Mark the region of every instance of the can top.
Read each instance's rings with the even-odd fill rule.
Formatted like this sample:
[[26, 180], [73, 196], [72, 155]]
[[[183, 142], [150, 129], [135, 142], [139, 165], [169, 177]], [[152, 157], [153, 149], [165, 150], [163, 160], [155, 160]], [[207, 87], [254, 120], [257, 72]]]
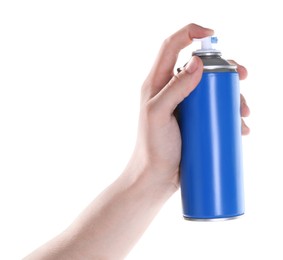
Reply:
[[[200, 41], [201, 43], [201, 49], [196, 50], [191, 54], [194, 56], [199, 56], [201, 59], [203, 63], [204, 72], [237, 72], [237, 66], [231, 64], [226, 60], [221, 57], [221, 52], [218, 50], [213, 48], [213, 45], [217, 43], [218, 42], [218, 38], [214, 36], [210, 36], [205, 38], [197, 39], [192, 40], [195, 41]], [[182, 68], [178, 68], [177, 70], [178, 72], [182, 71], [184, 67]]]
[[193, 55], [202, 56], [207, 56], [216, 55], [221, 56], [221, 52], [218, 50], [213, 48], [213, 45], [218, 43], [218, 38], [214, 36], [209, 36], [204, 38], [199, 39], [195, 39], [192, 41], [201, 41], [201, 49], [199, 49], [193, 52]]
[[221, 58], [221, 53], [219, 50], [215, 49], [213, 45], [214, 45], [218, 42], [218, 38], [214, 36], [210, 36], [200, 39], [194, 39], [194, 41], [201, 41], [201, 49], [199, 49], [193, 52], [193, 55], [198, 56], [201, 58], [204, 66], [204, 71], [211, 71], [226, 72], [230, 71], [231, 72], [235, 71], [236, 73], [237, 66], [231, 64], [227, 61], [225, 59]]

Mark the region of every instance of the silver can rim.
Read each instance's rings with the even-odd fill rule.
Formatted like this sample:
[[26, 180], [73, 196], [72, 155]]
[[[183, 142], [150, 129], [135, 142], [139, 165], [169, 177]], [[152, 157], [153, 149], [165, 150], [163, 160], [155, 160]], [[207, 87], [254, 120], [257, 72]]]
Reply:
[[223, 69], [236, 70], [237, 68], [237, 66], [235, 65], [204, 65], [203, 69], [204, 68], [206, 70], [214, 70]]
[[239, 215], [230, 217], [225, 217], [221, 218], [223, 217], [215, 218], [196, 218], [188, 217], [184, 216], [184, 219], [189, 221], [202, 222], [214, 222], [225, 221], [237, 219], [241, 218], [244, 214]]

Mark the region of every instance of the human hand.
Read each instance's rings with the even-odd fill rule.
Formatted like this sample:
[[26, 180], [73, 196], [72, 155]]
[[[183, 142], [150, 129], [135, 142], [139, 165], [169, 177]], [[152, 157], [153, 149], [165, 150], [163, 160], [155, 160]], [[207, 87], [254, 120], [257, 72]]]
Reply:
[[[191, 43], [193, 38], [201, 38], [213, 35], [213, 30], [209, 29], [193, 24], [189, 24], [165, 40], [154, 64], [142, 87], [141, 96], [141, 104], [138, 136], [135, 151], [132, 160], [137, 164], [147, 169], [152, 182], [158, 185], [173, 186], [175, 191], [179, 186], [179, 167], [181, 156], [181, 139], [179, 127], [176, 119], [174, 115], [174, 111], [178, 104], [194, 90], [201, 78], [203, 70], [203, 64], [199, 57], [194, 56], [182, 71], [178, 74], [174, 75], [174, 67], [180, 51]], [[241, 94], [241, 115], [244, 117], [249, 115], [249, 109], [243, 96]], [[242, 66], [233, 61], [230, 62], [237, 65], [240, 79], [245, 79], [247, 75], [247, 70]], [[242, 118], [242, 135], [249, 134], [249, 130]]]
[[[213, 31], [194, 24], [190, 24], [174, 34], [164, 41], [156, 60], [142, 87], [139, 128], [136, 146], [131, 160], [122, 175], [94, 200], [67, 230], [30, 254], [25, 259], [115, 259], [124, 259], [126, 255], [143, 233], [158, 211], [163, 204], [179, 186], [179, 167], [181, 156], [181, 139], [179, 127], [174, 114], [175, 109], [180, 102], [191, 93], [200, 81], [203, 70], [203, 64], [199, 57], [194, 56], [184, 69], [179, 74], [174, 75], [173, 70], [180, 50], [190, 44], [193, 38], [201, 38], [212, 35]], [[241, 96], [241, 116], [248, 116], [249, 109], [243, 96]], [[247, 75], [246, 69], [237, 63], [240, 79], [244, 79]], [[246, 134], [250, 131], [242, 120], [242, 133]], [[229, 62], [236, 64], [233, 60]], [[108, 249], [111, 243], [111, 250]]]

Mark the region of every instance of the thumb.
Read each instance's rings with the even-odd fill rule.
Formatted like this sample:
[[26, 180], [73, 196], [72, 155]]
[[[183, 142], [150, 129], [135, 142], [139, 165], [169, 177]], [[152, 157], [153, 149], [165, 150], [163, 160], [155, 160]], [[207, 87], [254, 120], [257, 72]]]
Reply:
[[203, 70], [203, 64], [200, 58], [196, 56], [193, 56], [190, 61], [186, 66], [184, 70], [183, 70], [178, 74], [173, 77], [169, 82], [158, 94], [157, 100], [157, 104], [156, 104], [162, 113], [167, 112], [171, 115], [174, 111], [178, 104], [184, 100], [195, 88], [199, 82], [201, 78]]

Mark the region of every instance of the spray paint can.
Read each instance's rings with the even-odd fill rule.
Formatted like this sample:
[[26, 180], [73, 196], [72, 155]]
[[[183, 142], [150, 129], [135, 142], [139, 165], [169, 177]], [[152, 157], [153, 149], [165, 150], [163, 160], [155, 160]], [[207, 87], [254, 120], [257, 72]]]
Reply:
[[236, 70], [236, 66], [229, 64], [226, 60], [222, 59], [220, 51], [216, 50], [212, 48], [212, 43], [218, 42], [216, 37], [208, 37], [201, 39], [202, 45], [201, 49], [193, 52], [193, 55], [199, 56], [202, 60], [204, 67], [202, 78], [195, 90], [179, 105], [179, 122], [182, 140], [182, 155], [180, 167], [180, 180], [184, 218], [188, 220], [199, 220], [206, 221], [232, 219], [244, 214], [243, 178], [240, 103], [239, 76]]

